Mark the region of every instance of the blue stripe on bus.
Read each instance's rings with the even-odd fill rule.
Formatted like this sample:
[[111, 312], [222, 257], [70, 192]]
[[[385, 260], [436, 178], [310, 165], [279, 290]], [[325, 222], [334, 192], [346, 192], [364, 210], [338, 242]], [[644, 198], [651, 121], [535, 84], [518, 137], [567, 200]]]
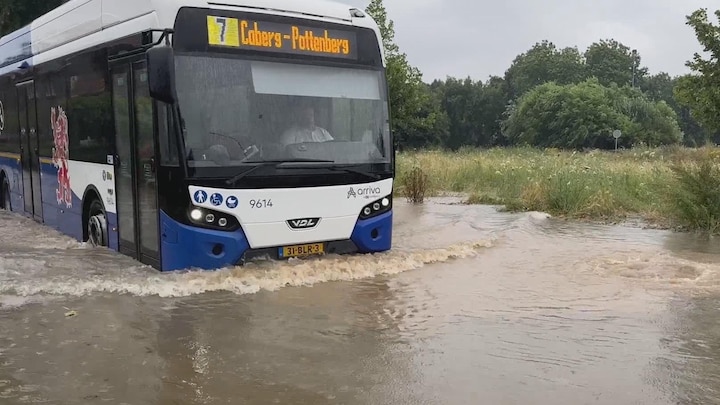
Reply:
[[[78, 196], [74, 191], [72, 194], [72, 207], [68, 208], [64, 203], [61, 204], [57, 203], [58, 173], [58, 169], [51, 163], [41, 163], [41, 170], [42, 176], [41, 180], [43, 203], [43, 215], [45, 224], [79, 241], [83, 241], [82, 206], [81, 196]], [[118, 225], [117, 214], [106, 211], [109, 241], [109, 246], [112, 250], [119, 251], [119, 241], [117, 229]], [[107, 207], [107, 202], [103, 201], [103, 204]]]
[[79, 197], [72, 193], [72, 207], [68, 208], [65, 204], [57, 204], [57, 193], [58, 183], [57, 176], [58, 170], [52, 163], [41, 163], [41, 182], [43, 202], [43, 215], [45, 224], [81, 242], [83, 236], [82, 215], [82, 203]]
[[351, 239], [358, 249], [360, 253], [374, 253], [387, 251], [391, 249], [392, 237], [393, 211], [389, 211], [376, 217], [365, 220], [359, 220], [356, 225], [352, 234]]
[[[81, 242], [83, 241], [82, 211], [82, 201], [76, 194], [72, 192], [72, 208], [57, 203], [57, 193], [58, 183], [57, 176], [58, 170], [52, 163], [40, 163], [41, 170], [42, 216], [44, 225], [48, 226], [60, 232]], [[7, 177], [11, 192], [12, 211], [26, 216], [24, 209], [22, 174], [18, 160], [17, 155], [4, 153], [0, 153], [0, 173], [4, 173]], [[117, 214], [107, 212], [109, 247], [118, 252], [119, 246], [117, 227]]]
[[[250, 247], [243, 230], [232, 232], [217, 231], [184, 225], [174, 220], [161, 210], [160, 212], [162, 271], [171, 271], [195, 268], [206, 270], [213, 270], [236, 264]], [[216, 255], [212, 252], [216, 245], [222, 245], [223, 249], [221, 255]]]
[[[182, 270], [193, 268], [208, 270], [214, 270], [237, 264], [241, 259], [246, 251], [250, 249], [247, 239], [243, 231], [227, 232], [211, 230], [185, 225], [174, 220], [165, 213], [160, 211], [161, 233], [162, 271], [169, 271]], [[391, 211], [377, 217], [365, 220], [359, 220], [354, 229], [351, 239], [358, 248], [360, 253], [373, 253], [391, 250], [393, 213]], [[223, 249], [221, 255], [214, 255], [213, 248], [217, 245], [221, 245]]]

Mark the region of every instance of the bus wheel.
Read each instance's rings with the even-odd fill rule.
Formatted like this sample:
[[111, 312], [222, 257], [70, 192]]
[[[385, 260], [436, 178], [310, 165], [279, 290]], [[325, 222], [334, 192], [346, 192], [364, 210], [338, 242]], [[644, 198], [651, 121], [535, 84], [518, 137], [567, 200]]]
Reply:
[[108, 245], [107, 221], [104, 209], [101, 203], [96, 199], [94, 199], [89, 207], [88, 224], [88, 240], [93, 247], [107, 247]]
[[11, 201], [10, 190], [7, 182], [6, 180], [1, 184], [2, 189], [0, 194], [2, 195], [2, 205], [0, 208], [9, 211], [11, 210]]

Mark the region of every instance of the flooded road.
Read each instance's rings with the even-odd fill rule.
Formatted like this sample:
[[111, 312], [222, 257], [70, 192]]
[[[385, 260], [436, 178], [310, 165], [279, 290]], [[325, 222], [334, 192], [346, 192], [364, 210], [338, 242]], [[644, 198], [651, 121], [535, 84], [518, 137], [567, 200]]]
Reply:
[[89, 249], [24, 219], [0, 212], [0, 404], [103, 404], [720, 404], [720, 242], [664, 231], [570, 223], [538, 213], [506, 214], [489, 207], [453, 204], [451, 200], [433, 200], [421, 206], [397, 205], [394, 251], [378, 256], [334, 257], [284, 263], [261, 262], [232, 270], [159, 274], [117, 254]]

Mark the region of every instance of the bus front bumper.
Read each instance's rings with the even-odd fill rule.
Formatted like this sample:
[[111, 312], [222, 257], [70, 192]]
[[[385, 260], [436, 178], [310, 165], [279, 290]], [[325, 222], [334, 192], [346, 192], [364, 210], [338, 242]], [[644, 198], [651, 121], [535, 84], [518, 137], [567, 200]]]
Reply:
[[[279, 247], [251, 249], [246, 236], [242, 229], [233, 232], [217, 231], [179, 223], [161, 211], [160, 216], [161, 224], [161, 267], [163, 271], [171, 271], [191, 269], [214, 270], [243, 264], [248, 261], [258, 258], [282, 259]], [[347, 240], [324, 242], [324, 254], [344, 254], [384, 252], [391, 249], [393, 212], [389, 211], [379, 216], [364, 220], [358, 220], [350, 238]]]

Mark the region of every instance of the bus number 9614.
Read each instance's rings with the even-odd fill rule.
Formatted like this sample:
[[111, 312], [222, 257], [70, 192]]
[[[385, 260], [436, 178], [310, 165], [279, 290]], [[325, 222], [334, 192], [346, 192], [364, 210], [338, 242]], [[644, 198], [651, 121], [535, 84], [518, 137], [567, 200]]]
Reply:
[[270, 199], [254, 200], [254, 199], [249, 201], [250, 206], [253, 208], [259, 209], [264, 208], [272, 208], [273, 206], [272, 200]]

